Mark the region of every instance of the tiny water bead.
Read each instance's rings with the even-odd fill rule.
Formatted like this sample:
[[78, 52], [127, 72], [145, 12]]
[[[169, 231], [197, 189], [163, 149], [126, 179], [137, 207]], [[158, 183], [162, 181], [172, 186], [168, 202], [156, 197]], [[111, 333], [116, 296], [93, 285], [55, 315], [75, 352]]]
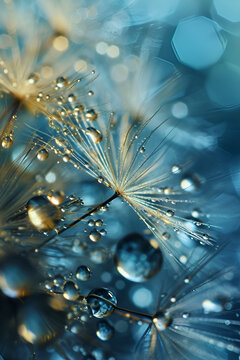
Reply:
[[114, 310], [114, 305], [117, 305], [117, 300], [115, 296], [110, 290], [104, 288], [100, 288], [98, 289], [94, 289], [89, 293], [87, 298], [87, 302], [90, 307], [93, 316], [97, 318], [103, 318], [109, 316]]
[[169, 217], [173, 217], [175, 215], [174, 211], [173, 211], [169, 209], [169, 210], [166, 211], [166, 215]]
[[69, 83], [67, 78], [63, 76], [61, 76], [56, 79], [56, 84], [57, 88], [61, 88], [65, 87]]
[[37, 154], [37, 159], [40, 161], [44, 161], [48, 159], [49, 155], [49, 152], [45, 149], [43, 148], [39, 150]]
[[181, 189], [187, 192], [192, 192], [196, 191], [199, 187], [200, 183], [200, 181], [196, 175], [192, 174], [186, 174], [182, 179], [180, 183], [180, 187], [183, 188]]
[[58, 220], [60, 220], [61, 216], [60, 209], [56, 206], [51, 203], [45, 196], [38, 196], [34, 197], [30, 200], [29, 201], [27, 205], [27, 210], [29, 219], [32, 224], [38, 231], [43, 232], [49, 231], [54, 229], [56, 226]]
[[102, 141], [103, 136], [102, 135], [100, 131], [92, 127], [88, 127], [85, 131], [86, 134], [90, 137], [92, 141], [96, 144]]
[[0, 260], [0, 288], [3, 293], [7, 296], [12, 298], [26, 296], [32, 291], [37, 279], [37, 271], [29, 261], [29, 260], [18, 255], [9, 255]]
[[58, 287], [62, 287], [64, 283], [64, 278], [61, 274], [57, 274], [57, 276], [56, 274], [53, 280], [54, 285]]
[[54, 340], [64, 332], [66, 320], [66, 314], [64, 310], [64, 303], [60, 298], [46, 295], [44, 294], [40, 294], [38, 295], [32, 296], [20, 307], [18, 317], [18, 333], [23, 339], [29, 343], [39, 345], [45, 344], [50, 342]]
[[99, 227], [103, 225], [103, 220], [99, 219], [95, 221], [95, 225]]
[[65, 282], [63, 290], [63, 297], [68, 300], [73, 301], [77, 300], [78, 296], [79, 298], [78, 288], [76, 284], [72, 281], [69, 281]]
[[54, 205], [56, 206], [59, 205], [63, 203], [65, 199], [65, 195], [63, 191], [61, 190], [57, 190], [59, 191], [52, 192], [48, 197], [49, 201]]
[[101, 234], [95, 229], [94, 230], [90, 232], [89, 237], [90, 240], [94, 242], [98, 242], [101, 238]]
[[114, 333], [114, 328], [107, 322], [109, 321], [104, 320], [100, 320], [97, 325], [97, 329], [96, 333], [98, 338], [103, 341], [108, 341], [112, 337]]
[[163, 331], [168, 327], [171, 325], [172, 321], [170, 314], [166, 312], [159, 312], [154, 316], [153, 321], [153, 322], [155, 326], [158, 331]]
[[87, 111], [85, 115], [86, 119], [87, 120], [91, 122], [95, 121], [98, 117], [98, 112], [96, 110], [92, 109], [91, 109]]
[[86, 281], [90, 278], [91, 274], [91, 273], [90, 269], [86, 266], [82, 265], [83, 266], [79, 266], [76, 271], [76, 277], [77, 279], [82, 281]]
[[1, 144], [3, 148], [7, 149], [11, 147], [13, 143], [13, 141], [12, 137], [8, 136], [7, 136], [2, 139], [2, 143]]
[[34, 73], [32, 73], [28, 76], [27, 80], [30, 85], [32, 85], [36, 83], [38, 82], [36, 81], [38, 81], [40, 77], [38, 73], [32, 72]]
[[181, 173], [181, 167], [177, 165], [172, 166], [172, 170], [171, 168], [173, 174], [177, 174]]
[[68, 102], [71, 103], [75, 102], [76, 100], [76, 96], [73, 94], [69, 94], [68, 97]]
[[117, 269], [120, 274], [127, 279], [136, 282], [143, 282], [153, 277], [160, 269], [162, 265], [163, 259], [161, 251], [158, 247], [153, 247], [150, 242], [138, 233], [133, 233], [123, 238], [118, 244], [116, 249], [114, 258]]

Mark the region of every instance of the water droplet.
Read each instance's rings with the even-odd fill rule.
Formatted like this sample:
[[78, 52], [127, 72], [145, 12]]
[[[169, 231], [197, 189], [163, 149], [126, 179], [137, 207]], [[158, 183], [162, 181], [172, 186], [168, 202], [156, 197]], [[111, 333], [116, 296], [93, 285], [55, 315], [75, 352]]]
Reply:
[[65, 199], [65, 195], [63, 191], [61, 190], [57, 191], [56, 191], [52, 193], [50, 193], [52, 194], [48, 196], [49, 201], [54, 205], [59, 205], [63, 203]]
[[179, 174], [181, 172], [181, 168], [177, 165], [174, 165], [172, 168], [172, 173], [175, 174]]
[[168, 240], [170, 238], [170, 234], [166, 232], [165, 231], [162, 235], [163, 240]]
[[100, 131], [92, 127], [88, 127], [85, 131], [86, 134], [90, 137], [92, 141], [96, 144], [102, 141], [103, 136], [102, 135]]
[[95, 229], [89, 234], [89, 239], [94, 242], [98, 242], [101, 238], [101, 234]]
[[89, 93], [88, 94], [89, 96], [93, 96], [94, 94], [95, 93], [91, 90], [87, 92]]
[[68, 102], [71, 103], [75, 102], [76, 100], [76, 96], [73, 94], [69, 94], [68, 97]]
[[117, 269], [122, 276], [129, 280], [136, 282], [142, 282], [147, 280], [153, 277], [160, 269], [163, 261], [162, 257], [162, 253], [158, 247], [154, 247], [144, 238], [140, 234], [134, 233], [123, 238], [118, 244], [116, 250], [114, 259]]
[[46, 197], [42, 196], [37, 196], [35, 197], [34, 197], [28, 202], [27, 207], [28, 215], [29, 219], [34, 227], [39, 231], [44, 232], [52, 230], [55, 228], [57, 222], [60, 218], [61, 217], [60, 210], [58, 207], [53, 205]]
[[13, 143], [13, 139], [9, 136], [7, 136], [3, 138], [2, 141], [2, 147], [6, 149], [11, 147]]
[[67, 84], [68, 86], [68, 79], [66, 77], [62, 76], [58, 77], [56, 80], [56, 84], [57, 88], [62, 88], [66, 86]]
[[107, 232], [106, 229], [102, 229], [99, 231], [102, 236], [106, 236]]
[[200, 182], [196, 175], [194, 175], [188, 174], [190, 175], [185, 175], [183, 179], [181, 181], [180, 186], [182, 189], [183, 190], [187, 192], [193, 192], [197, 190], [200, 184]]
[[98, 114], [96, 110], [95, 109], [91, 109], [87, 111], [85, 115], [86, 119], [87, 120], [92, 122], [96, 120], [98, 116]]
[[39, 345], [44, 344], [50, 342], [54, 340], [64, 332], [66, 320], [66, 316], [63, 303], [60, 299], [55, 297], [42, 294], [38, 294], [38, 295], [30, 297], [27, 301], [20, 305], [18, 316], [18, 333], [23, 339], [29, 343]]
[[93, 316], [99, 318], [103, 318], [108, 316], [112, 313], [114, 309], [114, 305], [117, 305], [117, 300], [114, 294], [109, 290], [104, 288], [99, 288], [101, 289], [94, 289], [88, 294], [87, 301], [89, 306], [90, 306]]
[[173, 303], [175, 303], [177, 299], [175, 298], [177, 297], [171, 297], [170, 301]]
[[195, 218], [199, 218], [200, 217], [202, 213], [201, 210], [197, 209], [193, 209], [191, 215]]
[[79, 266], [76, 271], [76, 277], [78, 280], [85, 281], [89, 279], [91, 275], [90, 269], [86, 266], [82, 266], [84, 265], [80, 266]]
[[95, 225], [99, 227], [103, 225], [103, 221], [100, 219], [99, 219], [95, 221]]
[[222, 299], [214, 299], [216, 300], [211, 299], [207, 299], [202, 302], [202, 306], [205, 313], [218, 312], [222, 312], [224, 309], [224, 300]]
[[159, 312], [154, 316], [153, 321], [153, 322], [158, 331], [164, 331], [167, 327], [171, 325], [172, 321], [172, 320], [169, 314], [167, 313], [161, 312]]
[[100, 184], [103, 183], [104, 183], [104, 178], [101, 176], [99, 176], [98, 179], [97, 179]]
[[33, 73], [35, 72], [31, 73], [28, 77], [28, 79], [27, 79], [29, 84], [34, 84], [38, 81], [40, 77], [38, 73]]
[[69, 162], [71, 158], [72, 157], [68, 154], [64, 154], [63, 159], [64, 162]]
[[72, 281], [67, 281], [64, 285], [63, 292], [64, 290], [63, 297], [66, 299], [72, 301], [76, 301], [79, 296], [78, 292], [78, 288], [76, 284]]
[[103, 341], [107, 341], [108, 340], [113, 336], [114, 330], [112, 326], [105, 320], [100, 320], [97, 325], [97, 329], [96, 333], [99, 339]]
[[53, 281], [54, 285], [55, 285], [59, 287], [62, 287], [64, 282], [64, 278], [61, 274], [57, 274], [57, 276], [56, 274]]
[[185, 319], [189, 318], [190, 314], [188, 312], [184, 312], [182, 316], [184, 319]]
[[174, 211], [170, 210], [168, 210], [167, 209], [166, 214], [168, 217], [173, 217], [174, 215]]
[[95, 224], [94, 220], [89, 220], [88, 222], [88, 226], [92, 226], [91, 227], [95, 225]]
[[37, 154], [37, 158], [39, 161], [43, 161], [47, 160], [48, 156], [49, 158], [49, 152], [45, 149], [43, 148], [39, 150]]

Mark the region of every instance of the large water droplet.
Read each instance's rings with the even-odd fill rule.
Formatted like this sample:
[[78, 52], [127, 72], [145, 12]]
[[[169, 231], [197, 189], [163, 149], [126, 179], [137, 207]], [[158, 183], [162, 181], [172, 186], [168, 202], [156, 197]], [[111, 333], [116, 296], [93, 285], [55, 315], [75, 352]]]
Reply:
[[114, 294], [109, 290], [104, 288], [99, 288], [101, 289], [93, 289], [88, 295], [87, 301], [89, 306], [90, 306], [93, 316], [99, 318], [103, 318], [108, 316], [112, 313], [114, 309], [114, 305], [118, 304], [117, 303], [117, 300]]
[[94, 242], [98, 242], [101, 238], [101, 234], [95, 229], [94, 230], [90, 232], [89, 236], [90, 240]]
[[197, 190], [200, 184], [200, 182], [196, 175], [192, 174], [189, 174], [184, 176], [181, 181], [180, 186], [184, 191], [189, 192], [193, 192]]
[[49, 155], [48, 151], [47, 150], [43, 148], [44, 149], [39, 150], [38, 154], [37, 155], [38, 160], [43, 161], [47, 160], [47, 159]]
[[78, 292], [78, 288], [76, 284], [72, 281], [67, 281], [64, 285], [63, 292], [64, 290], [63, 296], [65, 299], [73, 301], [77, 300], [77, 299], [79, 296]]
[[100, 340], [105, 341], [109, 340], [113, 335], [114, 331], [113, 327], [105, 320], [101, 320], [98, 322], [96, 334]]
[[60, 209], [56, 206], [53, 205], [46, 197], [42, 196], [37, 196], [35, 197], [34, 197], [28, 202], [27, 207], [28, 215], [29, 219], [35, 228], [39, 231], [44, 232], [49, 231], [54, 229], [58, 220], [59, 220], [61, 216]]
[[91, 275], [90, 269], [86, 266], [82, 265], [83, 266], [79, 266], [76, 271], [76, 278], [82, 281], [85, 281], [89, 279]]
[[161, 251], [158, 247], [154, 247], [144, 238], [140, 234], [134, 233], [125, 237], [118, 243], [115, 254], [115, 261], [117, 269], [122, 276], [129, 280], [136, 282], [142, 282], [147, 280], [153, 277], [158, 272], [161, 267], [163, 259]]

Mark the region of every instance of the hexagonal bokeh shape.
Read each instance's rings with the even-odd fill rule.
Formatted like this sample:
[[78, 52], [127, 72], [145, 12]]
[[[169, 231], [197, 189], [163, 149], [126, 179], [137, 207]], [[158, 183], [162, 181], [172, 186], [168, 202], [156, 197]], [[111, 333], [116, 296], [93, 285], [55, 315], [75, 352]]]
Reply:
[[240, 1], [238, 0], [214, 0], [213, 3], [216, 11], [218, 15], [233, 23], [235, 23], [240, 22]]
[[217, 104], [221, 107], [227, 107], [232, 108], [240, 106], [240, 68], [235, 65], [228, 63], [219, 63], [210, 70], [206, 82], [206, 90], [209, 97], [213, 102]]
[[220, 28], [216, 22], [204, 16], [185, 19], [179, 22], [172, 39], [172, 47], [179, 61], [188, 66], [198, 70], [206, 68], [216, 63], [223, 54], [226, 47], [226, 42], [221, 33]]

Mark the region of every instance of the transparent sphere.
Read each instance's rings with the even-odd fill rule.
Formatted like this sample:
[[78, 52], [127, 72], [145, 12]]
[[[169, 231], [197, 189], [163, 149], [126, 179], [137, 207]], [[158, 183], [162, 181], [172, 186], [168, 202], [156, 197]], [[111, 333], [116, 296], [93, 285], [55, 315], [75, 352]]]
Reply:
[[23, 339], [29, 343], [39, 345], [51, 342], [57, 338], [60, 334], [64, 332], [65, 325], [66, 319], [66, 315], [64, 309], [64, 305], [62, 301], [57, 297], [50, 296], [42, 294], [40, 295], [32, 296], [20, 307], [18, 317], [18, 333]]
[[93, 316], [99, 318], [103, 318], [108, 316], [112, 313], [114, 309], [114, 305], [118, 304], [117, 303], [117, 300], [114, 294], [109, 290], [104, 288], [99, 288], [101, 289], [93, 289], [88, 295], [87, 301], [89, 306], [90, 306]]
[[129, 280], [136, 282], [143, 282], [153, 277], [160, 269], [162, 265], [163, 259], [162, 254], [159, 248], [158, 248], [154, 242], [154, 248], [151, 243], [139, 234], [133, 233], [125, 237], [118, 243], [115, 254], [115, 262], [117, 269], [122, 276]]
[[68, 281], [64, 284], [63, 293], [63, 297], [68, 300], [73, 301], [77, 300], [77, 299], [79, 296], [78, 292], [78, 288], [76, 284], [72, 281]]
[[97, 329], [96, 333], [98, 338], [103, 341], [107, 341], [108, 340], [113, 336], [114, 330], [112, 326], [105, 320], [100, 320], [97, 325]]
[[180, 185], [181, 189], [187, 192], [193, 192], [197, 190], [200, 184], [200, 182], [198, 178], [195, 174], [185, 174], [181, 180]]
[[18, 255], [10, 255], [0, 260], [0, 287], [3, 293], [8, 296], [13, 298], [28, 295], [33, 288], [38, 276], [36, 270], [28, 260], [27, 258], [24, 258]]
[[27, 210], [29, 219], [32, 224], [38, 231], [42, 232], [49, 231], [54, 229], [58, 220], [59, 220], [61, 216], [60, 209], [56, 206], [53, 205], [46, 197], [42, 196], [38, 196], [34, 197], [30, 200], [29, 201], [27, 205]]
[[83, 266], [79, 266], [76, 271], [76, 278], [82, 281], [85, 281], [89, 279], [91, 275], [90, 269], [86, 266], [82, 265]]

